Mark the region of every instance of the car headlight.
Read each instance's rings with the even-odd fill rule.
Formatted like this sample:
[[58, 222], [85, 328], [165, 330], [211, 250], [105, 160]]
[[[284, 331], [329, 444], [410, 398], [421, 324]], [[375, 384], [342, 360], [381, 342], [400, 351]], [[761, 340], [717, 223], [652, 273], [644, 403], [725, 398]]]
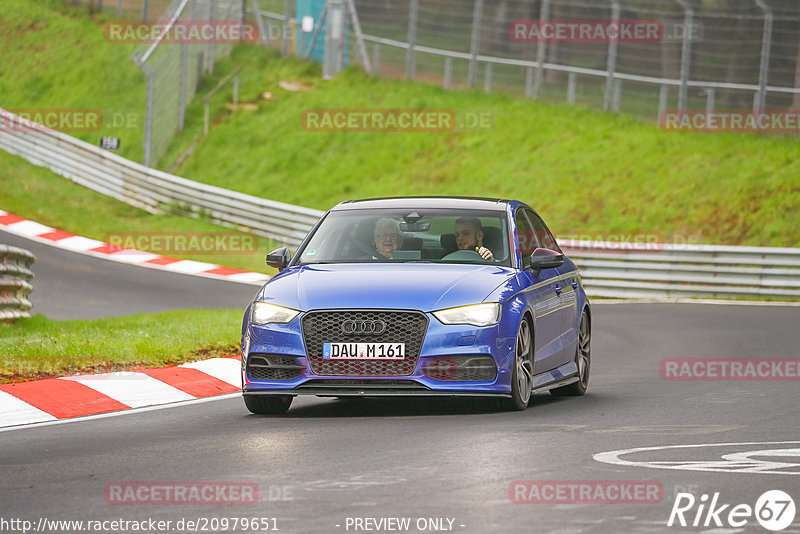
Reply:
[[296, 310], [264, 302], [256, 301], [253, 305], [251, 315], [251, 324], [262, 325], [270, 323], [276, 323], [285, 324], [291, 322], [300, 312]]
[[433, 312], [433, 314], [438, 320], [444, 324], [467, 324], [482, 327], [496, 324], [499, 320], [501, 307], [499, 303], [483, 303], [481, 304], [469, 305], [446, 309]]

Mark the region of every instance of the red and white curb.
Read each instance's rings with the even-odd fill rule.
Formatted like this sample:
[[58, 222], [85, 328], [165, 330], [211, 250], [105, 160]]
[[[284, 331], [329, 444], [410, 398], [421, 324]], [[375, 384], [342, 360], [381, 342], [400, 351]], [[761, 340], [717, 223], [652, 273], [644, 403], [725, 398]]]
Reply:
[[64, 377], [0, 385], [0, 428], [46, 422], [158, 405], [168, 404], [233, 393], [241, 391], [241, 361], [238, 357], [230, 358], [216, 358], [170, 367]]
[[260, 286], [269, 279], [269, 275], [207, 263], [168, 257], [149, 252], [115, 246], [96, 240], [76, 235], [31, 221], [7, 212], [0, 209], [0, 229], [33, 240], [75, 252], [82, 253], [123, 263], [133, 264], [145, 267], [163, 269], [172, 272], [221, 279]]

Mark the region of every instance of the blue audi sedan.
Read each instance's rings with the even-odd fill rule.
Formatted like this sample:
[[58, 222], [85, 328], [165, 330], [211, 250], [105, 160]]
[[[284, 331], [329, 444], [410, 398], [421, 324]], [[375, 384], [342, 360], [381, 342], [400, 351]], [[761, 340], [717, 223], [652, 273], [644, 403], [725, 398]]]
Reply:
[[406, 197], [346, 201], [332, 208], [316, 224], [293, 255], [284, 247], [268, 253], [267, 263], [281, 271], [264, 285], [244, 314], [242, 334], [243, 397], [247, 408], [255, 414], [283, 414], [297, 395], [334, 396], [451, 396], [494, 397], [508, 410], [525, 410], [534, 390], [561, 396], [582, 396], [587, 390], [590, 368], [591, 309], [576, 265], [563, 254], [551, 232], [533, 209], [520, 201], [486, 198], [442, 197]]

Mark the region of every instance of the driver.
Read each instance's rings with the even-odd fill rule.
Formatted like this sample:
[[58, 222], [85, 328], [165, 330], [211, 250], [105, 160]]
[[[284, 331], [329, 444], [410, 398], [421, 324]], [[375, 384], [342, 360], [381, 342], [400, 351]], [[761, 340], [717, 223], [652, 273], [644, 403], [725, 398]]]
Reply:
[[493, 259], [493, 254], [488, 248], [484, 247], [482, 241], [484, 233], [481, 221], [476, 217], [462, 217], [456, 220], [454, 232], [458, 248], [462, 250], [473, 250], [479, 254], [484, 260], [489, 260]]
[[394, 251], [400, 249], [403, 243], [404, 238], [400, 228], [400, 223], [396, 220], [388, 218], [381, 218], [375, 224], [373, 236], [376, 249], [379, 254], [385, 258], [392, 259]]

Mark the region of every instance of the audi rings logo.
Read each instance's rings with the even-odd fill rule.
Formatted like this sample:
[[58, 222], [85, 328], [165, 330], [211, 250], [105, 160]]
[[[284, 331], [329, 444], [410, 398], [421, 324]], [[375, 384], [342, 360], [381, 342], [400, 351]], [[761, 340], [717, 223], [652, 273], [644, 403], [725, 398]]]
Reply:
[[378, 335], [383, 334], [386, 330], [386, 323], [381, 320], [356, 320], [350, 319], [343, 322], [342, 327], [342, 333], [349, 335], [356, 335], [360, 334], [373, 335]]

